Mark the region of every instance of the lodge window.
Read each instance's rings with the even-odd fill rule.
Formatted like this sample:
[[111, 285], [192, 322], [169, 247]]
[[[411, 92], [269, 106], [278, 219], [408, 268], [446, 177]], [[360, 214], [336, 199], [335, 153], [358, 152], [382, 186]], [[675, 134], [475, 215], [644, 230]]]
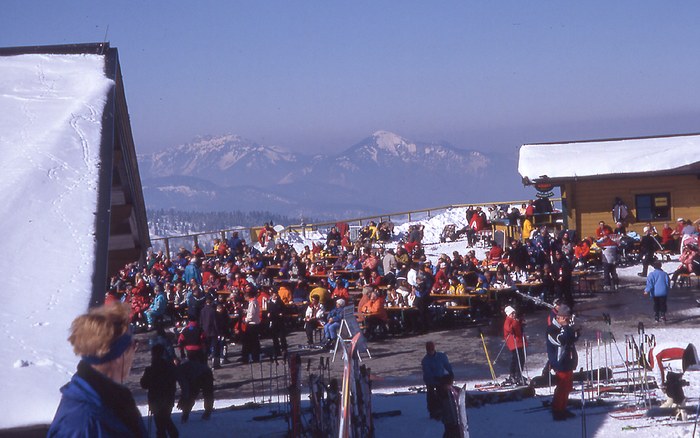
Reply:
[[640, 194], [635, 196], [637, 219], [639, 221], [654, 221], [669, 220], [671, 217], [671, 208], [670, 193], [653, 193], [651, 194]]

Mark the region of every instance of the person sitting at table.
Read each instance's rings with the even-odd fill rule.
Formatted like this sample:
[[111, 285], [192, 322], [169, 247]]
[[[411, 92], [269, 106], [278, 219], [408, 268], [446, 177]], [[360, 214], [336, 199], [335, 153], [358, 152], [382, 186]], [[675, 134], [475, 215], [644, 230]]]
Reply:
[[367, 273], [363, 272], [359, 274], [359, 277], [355, 283], [356, 287], [360, 287], [371, 286], [371, 282], [370, 275]]
[[495, 240], [491, 240], [491, 247], [489, 251], [486, 256], [486, 260], [487, 266], [492, 266], [496, 265], [501, 262], [503, 254], [503, 249]]
[[362, 267], [359, 261], [355, 257], [353, 253], [348, 253], [347, 256], [347, 263], [344, 269], [347, 270], [351, 271], [360, 270]]
[[326, 270], [325, 266], [323, 262], [318, 261], [310, 264], [310, 267], [308, 271], [310, 274], [315, 276], [326, 275]]
[[333, 271], [344, 270], [347, 264], [347, 255], [344, 253], [340, 253], [337, 258], [334, 262], [331, 269]]
[[529, 279], [529, 275], [527, 271], [518, 266], [514, 265], [509, 265], [509, 275], [513, 283], [527, 283]]
[[511, 287], [513, 283], [505, 268], [503, 265], [499, 265], [499, 267], [496, 271], [495, 275], [491, 283], [491, 288], [499, 289], [503, 289]]
[[598, 226], [595, 231], [596, 240], [598, 240], [608, 235], [613, 233], [613, 229], [603, 221], [601, 220], [598, 225]]
[[396, 258], [397, 272], [397, 277], [405, 277], [412, 264], [412, 261], [407, 251], [403, 246], [398, 246], [395, 258]]
[[344, 318], [344, 314], [345, 300], [341, 299], [336, 301], [334, 309], [329, 312], [327, 316], [327, 321], [323, 327], [325, 340], [326, 340], [324, 347], [326, 349], [331, 349], [337, 338], [338, 331], [340, 327], [341, 322]]
[[323, 326], [323, 319], [325, 312], [325, 308], [319, 301], [319, 295], [313, 295], [309, 304], [305, 312], [304, 323], [304, 327], [308, 344], [311, 345], [314, 343], [313, 337], [314, 331], [318, 328]]
[[322, 278], [316, 287], [312, 289], [309, 295], [309, 302], [314, 296], [318, 296], [319, 300], [322, 305], [327, 305], [330, 298], [330, 293], [328, 287], [327, 280], [324, 278]]
[[485, 293], [492, 287], [492, 283], [494, 280], [494, 273], [488, 270], [484, 272], [477, 272], [478, 280], [474, 292], [477, 293]]
[[373, 271], [370, 273], [369, 284], [369, 285], [375, 288], [379, 288], [385, 284], [384, 279], [377, 271]]
[[346, 301], [346, 302], [350, 300], [349, 291], [347, 286], [347, 282], [343, 281], [337, 281], [336, 285], [331, 294], [331, 299], [337, 301], [338, 299], [342, 299]]
[[398, 280], [397, 278], [398, 286], [395, 291], [402, 296], [404, 300], [404, 301], [407, 305], [407, 298], [411, 292], [412, 288], [411, 287], [408, 283], [405, 278], [399, 278]]
[[391, 286], [387, 288], [387, 295], [385, 301], [387, 306], [396, 307], [400, 307], [406, 304], [403, 295], [399, 293], [396, 289]]
[[449, 278], [449, 286], [447, 290], [447, 294], [457, 295], [461, 295], [466, 293], [465, 287], [459, 280], [459, 279], [456, 275]]
[[360, 309], [361, 313], [364, 318], [364, 324], [365, 328], [364, 333], [366, 340], [372, 340], [377, 335], [377, 331], [384, 327], [389, 318], [385, 308], [384, 298], [379, 296], [376, 292], [372, 292], [369, 302]]
[[362, 290], [362, 294], [358, 304], [358, 310], [361, 310], [367, 302], [369, 302], [371, 295], [374, 291], [374, 289], [370, 286], [365, 286]]
[[432, 286], [432, 293], [444, 293], [449, 289], [450, 285], [448, 278], [447, 271], [447, 264], [444, 262], [440, 262], [438, 265], [438, 269], [434, 277], [434, 282]]
[[280, 300], [286, 305], [287, 305], [293, 302], [292, 293], [292, 291], [288, 284], [282, 284], [279, 285], [278, 289], [277, 289]]
[[340, 233], [335, 225], [328, 233], [326, 239], [326, 246], [330, 248], [331, 253], [337, 252], [339, 246], [342, 238]]
[[573, 265], [579, 268], [585, 269], [590, 258], [590, 243], [589, 239], [583, 239], [575, 245], [574, 250], [574, 254]]
[[308, 285], [302, 280], [298, 280], [292, 294], [292, 298], [293, 302], [298, 303], [306, 302], [309, 295]]

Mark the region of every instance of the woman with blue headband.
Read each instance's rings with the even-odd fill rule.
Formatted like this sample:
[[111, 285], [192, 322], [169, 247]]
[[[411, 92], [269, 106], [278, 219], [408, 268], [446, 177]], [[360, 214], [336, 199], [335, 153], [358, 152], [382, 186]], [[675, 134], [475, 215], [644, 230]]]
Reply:
[[70, 382], [61, 388], [62, 398], [49, 431], [48, 437], [146, 437], [146, 430], [130, 390], [123, 384], [132, 367], [136, 345], [129, 327], [130, 308], [120, 302], [92, 309], [87, 313], [76, 318], [71, 325], [69, 340], [76, 355], [82, 356], [77, 369]]

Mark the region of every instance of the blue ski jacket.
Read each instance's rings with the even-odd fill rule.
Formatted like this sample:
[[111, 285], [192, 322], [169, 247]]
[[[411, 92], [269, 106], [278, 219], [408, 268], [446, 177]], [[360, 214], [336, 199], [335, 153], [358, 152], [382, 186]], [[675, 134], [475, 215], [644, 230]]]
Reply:
[[[87, 381], [75, 374], [69, 382], [61, 388], [62, 398], [48, 433], [47, 438], [62, 437], [89, 437], [93, 438], [130, 437], [136, 436], [113, 411], [104, 405], [103, 401], [99, 395], [90, 385]], [[141, 422], [142, 436], [146, 436], [146, 429]]]
[[421, 363], [423, 372], [423, 379], [426, 385], [437, 385], [443, 383], [445, 376], [449, 376], [451, 378], [454, 376], [452, 367], [446, 354], [442, 352], [436, 352], [433, 355], [427, 354], [423, 358]]
[[655, 268], [647, 277], [645, 292], [649, 293], [651, 297], [658, 297], [667, 296], [670, 286], [670, 282], [669, 277], [667, 273], [661, 269], [657, 269]]

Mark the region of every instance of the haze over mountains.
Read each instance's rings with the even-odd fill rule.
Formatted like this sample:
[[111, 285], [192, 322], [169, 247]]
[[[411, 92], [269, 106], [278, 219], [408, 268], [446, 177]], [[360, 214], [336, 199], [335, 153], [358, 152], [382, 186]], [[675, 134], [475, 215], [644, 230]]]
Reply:
[[513, 200], [531, 196], [532, 189], [523, 189], [517, 170], [517, 156], [503, 156], [472, 150], [459, 149], [445, 142], [414, 142], [388, 131], [378, 131], [339, 154], [311, 156], [293, 153], [273, 146], [262, 145], [234, 135], [200, 137], [190, 143], [179, 145], [157, 153], [139, 156], [139, 164], [146, 204], [149, 209], [158, 208], [201, 211], [268, 211], [293, 217], [320, 218], [349, 217], [409, 210], [460, 203]]

